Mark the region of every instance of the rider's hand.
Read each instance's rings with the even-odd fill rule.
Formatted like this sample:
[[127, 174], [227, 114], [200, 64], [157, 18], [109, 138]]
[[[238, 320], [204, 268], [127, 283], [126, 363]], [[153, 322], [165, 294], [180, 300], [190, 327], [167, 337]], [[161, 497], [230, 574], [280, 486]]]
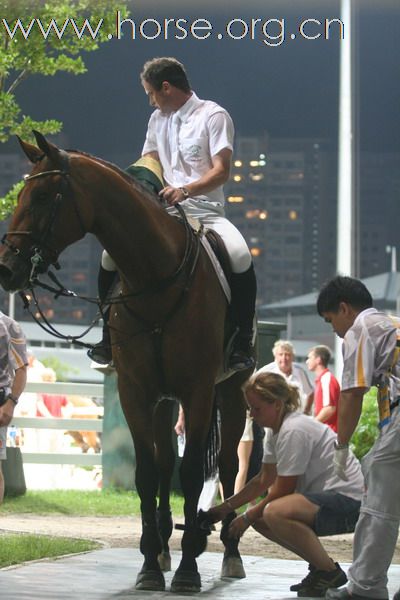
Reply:
[[172, 206], [183, 201], [185, 198], [181, 188], [176, 188], [171, 186], [167, 186], [162, 189], [159, 193], [160, 198], [166, 202], [170, 206]]

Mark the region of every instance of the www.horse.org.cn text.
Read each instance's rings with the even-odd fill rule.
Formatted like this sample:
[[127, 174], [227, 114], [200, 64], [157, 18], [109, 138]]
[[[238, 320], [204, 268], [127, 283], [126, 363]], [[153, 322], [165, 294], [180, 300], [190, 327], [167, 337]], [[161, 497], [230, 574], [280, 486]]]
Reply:
[[[304, 39], [309, 41], [322, 40], [343, 40], [345, 33], [344, 23], [338, 18], [327, 18], [323, 19], [309, 18], [303, 20], [289, 30], [285, 18], [233, 18], [218, 27], [206, 18], [197, 18], [192, 20], [185, 18], [166, 18], [162, 19], [148, 18], [137, 20], [133, 18], [123, 18], [120, 11], [116, 11], [114, 30], [106, 35], [110, 39], [149, 40], [166, 40], [173, 39], [182, 41], [191, 39], [204, 42], [211, 39], [239, 41], [246, 40], [258, 42], [270, 47], [277, 47], [290, 40]], [[33, 33], [41, 35], [45, 39], [53, 37], [60, 39], [67, 33], [75, 35], [79, 39], [91, 37], [94, 41], [103, 34], [104, 19], [85, 19], [80, 21], [68, 17], [63, 22], [52, 19], [46, 22], [36, 17], [24, 21], [19, 18], [11, 22], [4, 18], [0, 21], [7, 36], [13, 40], [23, 39], [28, 40]]]

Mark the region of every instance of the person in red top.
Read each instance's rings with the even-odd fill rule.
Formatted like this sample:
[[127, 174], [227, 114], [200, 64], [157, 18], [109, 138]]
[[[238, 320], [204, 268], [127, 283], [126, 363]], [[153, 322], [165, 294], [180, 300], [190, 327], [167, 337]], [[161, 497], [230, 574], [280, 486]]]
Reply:
[[[70, 407], [70, 403], [65, 395], [43, 393], [38, 396], [36, 416], [43, 417], [53, 417], [60, 418], [68, 416], [63, 409]], [[43, 371], [42, 376], [42, 381], [52, 383], [56, 382], [56, 375], [53, 369], [49, 368]]]
[[315, 373], [314, 406], [314, 415], [315, 419], [331, 427], [334, 432], [337, 432], [338, 403], [340, 392], [340, 386], [337, 380], [328, 368], [328, 364], [331, 357], [331, 351], [327, 346], [319, 345], [314, 347], [309, 351], [306, 363], [309, 370]]

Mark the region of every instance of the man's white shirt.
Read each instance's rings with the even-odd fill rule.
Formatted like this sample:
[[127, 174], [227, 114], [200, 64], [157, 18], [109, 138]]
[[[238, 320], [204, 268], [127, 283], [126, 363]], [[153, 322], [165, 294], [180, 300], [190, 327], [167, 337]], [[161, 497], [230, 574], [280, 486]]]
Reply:
[[[157, 151], [163, 170], [163, 175], [166, 182], [173, 187], [181, 187], [199, 179], [212, 168], [212, 157], [225, 148], [233, 151], [234, 126], [231, 118], [227, 111], [213, 101], [199, 99], [195, 92], [178, 111], [168, 114], [156, 109], [152, 114], [150, 118], [142, 155]], [[204, 195], [199, 195], [190, 201], [201, 201], [205, 209], [209, 203], [211, 209], [224, 206], [225, 201], [222, 185]]]

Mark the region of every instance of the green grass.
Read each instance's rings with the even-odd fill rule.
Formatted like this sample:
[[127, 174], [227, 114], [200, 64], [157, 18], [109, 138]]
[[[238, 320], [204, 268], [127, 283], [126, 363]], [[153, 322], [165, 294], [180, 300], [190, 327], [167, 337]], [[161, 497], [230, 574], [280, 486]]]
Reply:
[[[140, 515], [140, 501], [138, 495], [134, 492], [109, 490], [97, 491], [54, 490], [46, 491], [28, 491], [25, 495], [17, 497], [6, 497], [0, 509], [0, 514], [19, 514], [23, 513], [40, 514], [59, 514], [73, 516], [125, 516]], [[183, 498], [175, 494], [171, 494], [171, 508], [174, 515], [183, 515]]]
[[93, 541], [57, 537], [19, 534], [8, 534], [0, 536], [1, 551], [0, 556], [0, 569], [9, 566], [43, 558], [53, 558], [59, 556], [93, 550], [101, 546]]

